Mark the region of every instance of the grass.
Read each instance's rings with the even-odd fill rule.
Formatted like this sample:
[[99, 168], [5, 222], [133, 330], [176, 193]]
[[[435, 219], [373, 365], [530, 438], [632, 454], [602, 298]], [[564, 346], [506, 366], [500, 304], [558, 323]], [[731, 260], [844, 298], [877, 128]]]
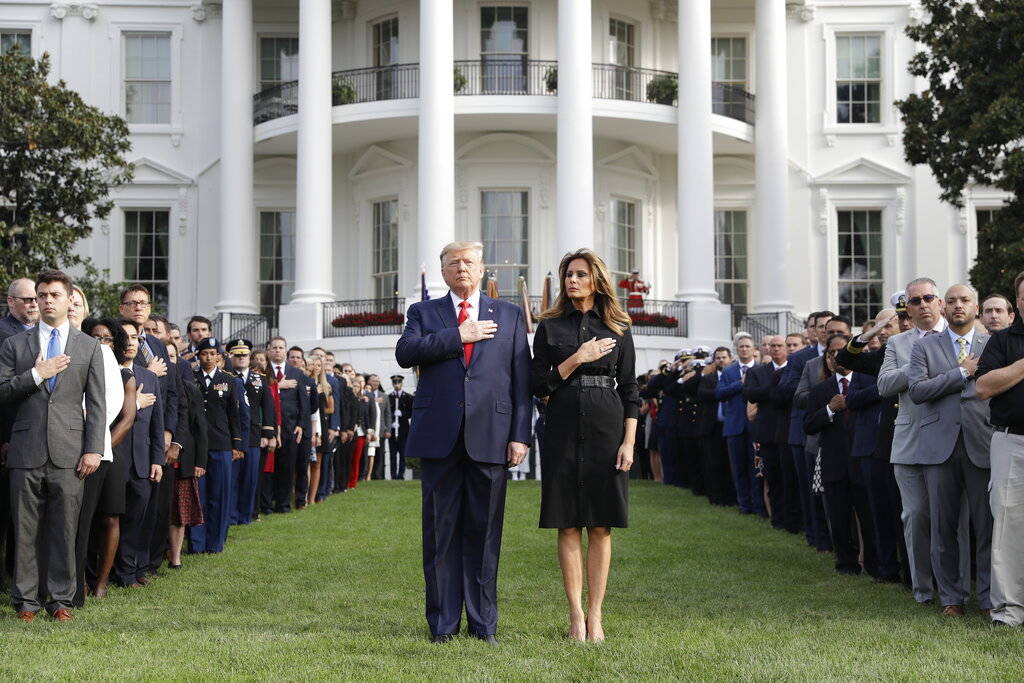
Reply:
[[419, 492], [416, 482], [372, 482], [308, 510], [233, 529], [225, 554], [186, 558], [184, 570], [164, 573], [154, 584], [142, 590], [112, 590], [108, 600], [89, 603], [69, 625], [45, 619], [23, 625], [8, 609], [0, 618], [0, 679], [248, 679], [281, 680], [344, 679], [524, 680], [671, 679], [758, 680], [915, 679], [971, 680], [1020, 679], [1024, 673], [1024, 632], [990, 629], [972, 606], [964, 619], [943, 618], [936, 607], [919, 607], [903, 589], [833, 573], [830, 556], [815, 553], [798, 537], [770, 530], [763, 521], [707, 505], [687, 492], [648, 482], [632, 483], [631, 529], [615, 531], [613, 566], [605, 612], [606, 644], [574, 644], [563, 639], [568, 623], [551, 532], [536, 529], [540, 488], [533, 482], [510, 482], [499, 587], [501, 648], [494, 649], [466, 636], [446, 645], [430, 645], [425, 628], [419, 540]]

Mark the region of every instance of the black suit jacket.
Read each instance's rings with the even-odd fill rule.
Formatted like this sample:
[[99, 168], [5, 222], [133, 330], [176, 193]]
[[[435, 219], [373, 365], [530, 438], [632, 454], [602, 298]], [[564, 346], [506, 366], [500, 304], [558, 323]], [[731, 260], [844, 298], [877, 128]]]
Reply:
[[196, 373], [196, 382], [203, 397], [206, 412], [208, 447], [208, 451], [226, 451], [236, 449], [241, 450], [243, 446], [239, 407], [239, 401], [244, 400], [237, 392], [233, 377], [220, 370], [216, 370], [209, 388], [205, 387], [205, 381], [202, 371]]
[[186, 419], [179, 423], [181, 427], [176, 437], [177, 441], [181, 446], [178, 475], [179, 478], [190, 478], [194, 476], [194, 467], [206, 468], [208, 458], [208, 446], [206, 412], [203, 406], [203, 396], [198, 387], [191, 378], [187, 378], [182, 384], [183, 394], [185, 398], [186, 412]]
[[753, 441], [760, 443], [773, 443], [784, 444], [788, 442], [790, 404], [779, 392], [779, 381], [785, 369], [775, 370], [773, 363], [769, 362], [753, 367], [747, 372], [743, 390], [743, 395], [745, 399], [758, 405], [757, 415], [752, 425], [751, 436]]
[[715, 392], [718, 382], [718, 370], [707, 375], [701, 376], [698, 383], [696, 394], [698, 404], [697, 435], [703, 437], [714, 436], [717, 432], [719, 423], [717, 418], [719, 403], [715, 396]]
[[143, 385], [143, 393], [156, 393], [157, 403], [137, 411], [135, 420], [130, 434], [132, 459], [129, 470], [135, 478], [149, 479], [151, 464], [163, 465], [165, 457], [164, 450], [164, 429], [163, 418], [164, 412], [162, 404], [166, 399], [160, 391], [160, 385], [155, 374], [143, 367], [137, 366], [133, 370], [137, 385]]
[[[261, 438], [274, 438], [276, 434], [277, 421], [273, 400], [267, 379], [262, 375], [250, 369], [247, 380], [244, 384], [250, 410], [249, 439], [248, 448], [259, 448]], [[234, 373], [242, 379], [242, 373]]]
[[[809, 394], [807, 410], [804, 419], [804, 429], [807, 434], [819, 434], [819, 446], [821, 454], [821, 473], [823, 482], [836, 482], [846, 479], [859, 480], [859, 465], [851, 456], [854, 441], [857, 418], [857, 412], [849, 409], [835, 413], [830, 420], [826, 407], [833, 397], [840, 393], [838, 382], [834, 374], [813, 386]], [[852, 392], [864, 390], [870, 383], [866, 377], [853, 373], [849, 389]]]
[[[163, 411], [163, 429], [174, 434], [177, 425], [179, 408], [178, 393], [179, 384], [178, 369], [177, 365], [170, 362], [166, 346], [162, 341], [149, 335], [145, 335], [144, 339], [154, 356], [161, 358], [167, 366], [167, 373], [158, 379], [163, 405], [158, 407]], [[140, 350], [135, 360], [135, 365], [145, 367], [147, 365]]]
[[[0, 319], [0, 344], [9, 337], [27, 330], [13, 315], [9, 314]], [[13, 411], [0, 411], [0, 444], [8, 444], [10, 440], [12, 420], [9, 418]]]
[[[855, 353], [853, 349], [864, 348], [854, 343], [855, 339], [837, 354], [837, 362], [842, 366], [855, 372], [877, 377], [884, 359], [886, 344], [882, 345], [880, 349], [873, 351], [862, 350]], [[878, 420], [878, 433], [875, 456], [888, 462], [890, 458], [895, 426], [895, 422], [899, 409], [899, 396], [895, 395], [890, 397], [880, 397], [880, 412]]]
[[[302, 381], [304, 374], [296, 368], [285, 363], [282, 367], [283, 379], [293, 379], [299, 384], [294, 388], [280, 390], [280, 396], [282, 423], [282, 440], [295, 442], [293, 434], [295, 426], [301, 426], [304, 434], [310, 430], [310, 422], [311, 410], [306, 391], [304, 390]], [[268, 368], [268, 373], [274, 373], [274, 367], [272, 363]]]

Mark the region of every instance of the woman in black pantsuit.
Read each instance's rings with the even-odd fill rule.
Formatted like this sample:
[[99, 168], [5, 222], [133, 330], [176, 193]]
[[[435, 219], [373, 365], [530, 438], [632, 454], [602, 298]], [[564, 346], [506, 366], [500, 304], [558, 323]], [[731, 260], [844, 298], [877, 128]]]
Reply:
[[[545, 447], [541, 452], [543, 477], [540, 527], [558, 529], [558, 554], [570, 611], [570, 639], [603, 641], [602, 609], [611, 557], [611, 528], [628, 526], [628, 472], [632, 464], [639, 406], [638, 389], [634, 371], [635, 353], [629, 329], [631, 319], [617, 302], [605, 262], [587, 248], [564, 256], [560, 264], [561, 291], [553, 307], [543, 313], [535, 335], [530, 387], [536, 396], [547, 396]], [[589, 596], [586, 613], [582, 608], [583, 568], [581, 528], [588, 529], [587, 572]]]

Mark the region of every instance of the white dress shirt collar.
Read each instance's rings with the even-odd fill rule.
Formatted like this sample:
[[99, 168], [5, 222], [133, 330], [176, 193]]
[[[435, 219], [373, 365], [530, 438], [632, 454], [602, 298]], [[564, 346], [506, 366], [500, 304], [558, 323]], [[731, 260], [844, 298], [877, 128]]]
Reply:
[[782, 364], [777, 364], [772, 360], [771, 362], [775, 370], [779, 370], [780, 369], [785, 368], [788, 362], [788, 358], [786, 362], [785, 360]]
[[927, 334], [932, 331], [939, 333], [943, 332], [947, 326], [946, 322], [944, 318], [940, 316], [936, 325], [930, 330], [922, 330], [919, 328], [914, 328], [917, 332], [919, 338], [923, 337]]
[[[38, 324], [38, 331], [40, 342], [40, 351], [46, 355], [51, 333], [54, 328], [40, 320]], [[63, 354], [66, 348], [70, 327], [70, 322], [66, 319], [63, 324], [57, 327], [60, 351]]]
[[852, 376], [853, 372], [849, 370], [846, 374], [834, 373], [835, 378], [838, 383], [842, 379], [846, 379], [850, 383], [852, 383]]
[[[467, 311], [468, 318], [474, 321], [478, 320], [480, 305], [480, 290], [476, 289], [466, 300], [469, 302], [470, 306]], [[453, 304], [457, 320], [460, 312], [460, 305], [463, 300], [454, 293], [450, 291], [449, 296]]]
[[947, 327], [947, 333], [952, 341], [954, 348], [958, 350], [957, 340], [961, 338], [967, 339], [967, 347], [969, 351], [973, 343], [976, 329], [972, 326], [966, 334], [960, 335], [955, 332], [950, 328]]

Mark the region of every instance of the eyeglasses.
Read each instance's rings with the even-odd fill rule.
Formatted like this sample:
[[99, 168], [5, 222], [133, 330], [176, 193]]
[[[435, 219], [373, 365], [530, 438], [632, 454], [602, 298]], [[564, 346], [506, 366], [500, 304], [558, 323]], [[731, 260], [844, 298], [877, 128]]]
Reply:
[[938, 295], [932, 294], [928, 294], [922, 296], [914, 297], [907, 300], [907, 303], [915, 306], [919, 306], [922, 302], [931, 304], [934, 301], [939, 298]]
[[114, 340], [112, 336], [103, 336], [93, 335], [93, 338], [97, 339], [100, 343], [105, 344], [112, 344]]
[[150, 306], [150, 302], [141, 300], [130, 300], [126, 301], [122, 301], [122, 305], [128, 307], [142, 308]]
[[37, 303], [36, 297], [25, 297], [9, 296], [9, 298], [22, 303], [24, 305], [28, 305]]

